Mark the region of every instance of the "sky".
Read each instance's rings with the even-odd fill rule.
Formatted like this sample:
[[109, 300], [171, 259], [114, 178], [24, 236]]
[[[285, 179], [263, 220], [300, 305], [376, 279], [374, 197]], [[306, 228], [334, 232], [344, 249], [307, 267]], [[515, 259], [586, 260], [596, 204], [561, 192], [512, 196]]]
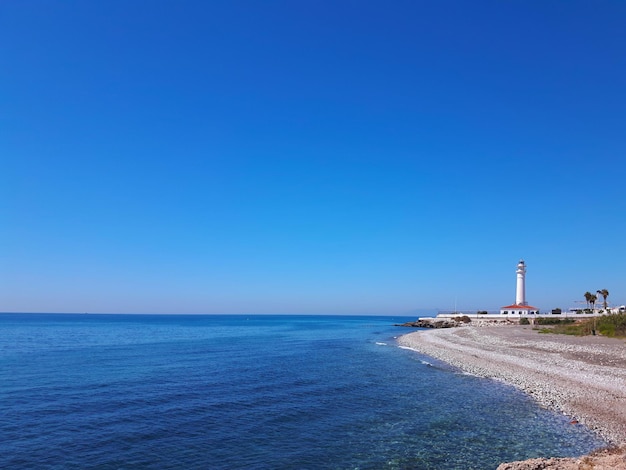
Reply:
[[544, 310], [580, 306], [584, 292], [608, 288], [611, 305], [626, 304], [626, 27], [625, 1], [377, 1], [357, 0], [220, 1], [109, 0], [105, 2], [10, 0], [0, 3], [0, 312], [379, 314], [395, 315], [453, 310], [496, 310], [515, 301], [515, 266], [522, 257], [527, 262], [527, 302]]

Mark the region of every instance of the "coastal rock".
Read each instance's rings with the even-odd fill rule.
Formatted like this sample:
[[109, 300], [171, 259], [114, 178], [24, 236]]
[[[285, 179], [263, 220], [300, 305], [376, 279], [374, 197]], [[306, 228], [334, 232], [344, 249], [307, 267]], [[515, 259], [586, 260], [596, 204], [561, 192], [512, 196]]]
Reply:
[[463, 326], [471, 320], [467, 317], [460, 317], [452, 319], [447, 320], [435, 319], [421, 319], [416, 321], [403, 323], [404, 324], [395, 324], [394, 326], [410, 327], [421, 328], [452, 328], [456, 327]]
[[539, 458], [500, 464], [496, 470], [592, 470], [626, 470], [626, 444], [619, 447], [603, 449], [594, 452], [587, 456], [576, 458]]
[[571, 470], [580, 468], [574, 463], [575, 459], [559, 458], [549, 458], [547, 459], [541, 458], [527, 460], [501, 464], [497, 468], [497, 470]]

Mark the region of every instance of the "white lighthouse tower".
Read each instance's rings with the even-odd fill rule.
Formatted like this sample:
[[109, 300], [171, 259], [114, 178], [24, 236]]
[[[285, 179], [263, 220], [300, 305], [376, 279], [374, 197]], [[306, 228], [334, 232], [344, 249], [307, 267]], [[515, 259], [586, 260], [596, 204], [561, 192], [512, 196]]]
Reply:
[[516, 295], [515, 304], [521, 306], [525, 306], [529, 304], [526, 302], [525, 293], [525, 278], [526, 268], [524, 260], [520, 260], [517, 266], [516, 272], [517, 276]]
[[500, 314], [503, 315], [534, 315], [539, 313], [539, 309], [528, 304], [525, 294], [525, 282], [526, 266], [524, 260], [520, 260], [517, 266], [516, 273], [517, 277], [516, 290], [516, 296], [514, 304], [501, 307]]

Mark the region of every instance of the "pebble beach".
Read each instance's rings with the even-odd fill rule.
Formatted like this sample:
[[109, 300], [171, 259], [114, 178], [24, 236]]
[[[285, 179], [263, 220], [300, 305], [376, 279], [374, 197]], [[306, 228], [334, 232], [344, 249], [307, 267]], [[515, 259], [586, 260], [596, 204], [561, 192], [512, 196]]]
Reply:
[[[505, 382], [520, 389], [538, 401], [541, 405], [569, 416], [573, 425], [584, 425], [597, 432], [610, 443], [616, 445], [626, 443], [626, 344], [625, 340], [595, 336], [581, 337], [540, 333], [529, 326], [508, 325], [504, 326], [470, 326], [457, 328], [424, 330], [401, 336], [398, 340], [400, 346], [412, 349], [455, 366], [468, 373]], [[540, 468], [580, 468], [562, 466]], [[625, 461], [623, 466], [608, 468], [626, 468]]]

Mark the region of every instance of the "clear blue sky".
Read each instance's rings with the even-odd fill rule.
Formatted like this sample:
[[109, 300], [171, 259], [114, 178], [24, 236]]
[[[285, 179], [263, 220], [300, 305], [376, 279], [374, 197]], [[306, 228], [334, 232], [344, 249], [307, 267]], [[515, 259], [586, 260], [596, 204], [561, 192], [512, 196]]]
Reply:
[[609, 289], [609, 302], [626, 304], [626, 3], [622, 1], [160, 1], [6, 1], [0, 5], [0, 311], [171, 313], [395, 313], [442, 309], [494, 309], [515, 301], [515, 265], [521, 257], [528, 263], [527, 298], [539, 308], [570, 307], [586, 290]]

